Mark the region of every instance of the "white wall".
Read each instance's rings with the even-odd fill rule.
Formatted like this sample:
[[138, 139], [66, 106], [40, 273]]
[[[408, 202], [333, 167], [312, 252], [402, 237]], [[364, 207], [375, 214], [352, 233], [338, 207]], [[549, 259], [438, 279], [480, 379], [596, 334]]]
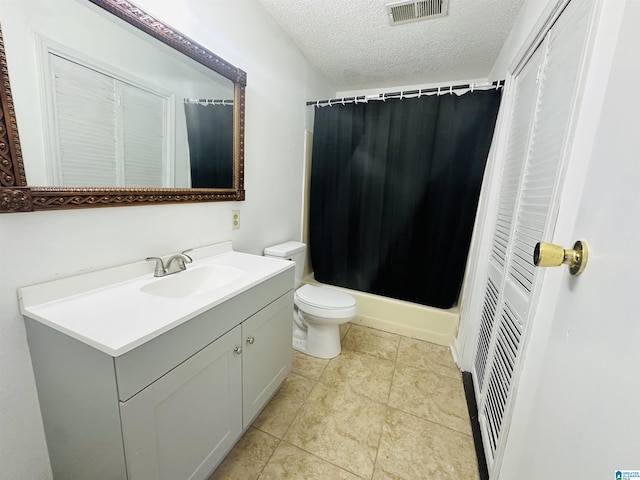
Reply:
[[[0, 477], [19, 480], [50, 479], [51, 475], [23, 323], [18, 310], [16, 291], [18, 287], [99, 268], [135, 261], [147, 256], [171, 253], [194, 246], [233, 239], [235, 249], [259, 254], [265, 246], [288, 239], [299, 239], [301, 230], [303, 146], [305, 128], [310, 128], [312, 119], [305, 104], [307, 99], [330, 98], [335, 92], [267, 15], [256, 0], [172, 0], [164, 1], [144, 0], [137, 3], [248, 73], [246, 125], [245, 180], [246, 202], [238, 202], [89, 209], [69, 211], [6, 214], [0, 216], [0, 247], [4, 255], [0, 281]], [[0, 13], [10, 73], [26, 47], [12, 36], [13, 15], [30, 15], [44, 9], [49, 0], [0, 0]], [[28, 118], [20, 118], [21, 105], [29, 102], [16, 87], [28, 79], [12, 78], [19, 129], [27, 162], [31, 124]], [[233, 207], [241, 210], [241, 229], [231, 231], [230, 211]], [[75, 0], [55, 0], [62, 6]]]
[[504, 79], [507, 71], [516, 57], [516, 56], [534, 30], [534, 28], [550, 7], [558, 2], [555, 0], [525, 0], [517, 17], [513, 27], [508, 36], [490, 72], [488, 79], [492, 81]]

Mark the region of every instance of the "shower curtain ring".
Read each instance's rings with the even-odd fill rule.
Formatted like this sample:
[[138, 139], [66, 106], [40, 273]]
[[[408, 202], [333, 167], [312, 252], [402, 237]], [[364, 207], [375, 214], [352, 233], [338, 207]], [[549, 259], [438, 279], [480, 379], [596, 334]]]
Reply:
[[449, 93], [451, 96], [453, 92], [452, 93], [453, 86], [451, 85], [450, 84]]

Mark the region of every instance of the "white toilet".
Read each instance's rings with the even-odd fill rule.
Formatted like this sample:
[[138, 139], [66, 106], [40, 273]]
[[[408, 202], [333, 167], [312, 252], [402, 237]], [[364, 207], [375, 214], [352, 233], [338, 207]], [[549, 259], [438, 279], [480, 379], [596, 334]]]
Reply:
[[295, 287], [293, 327], [293, 348], [308, 355], [326, 359], [333, 358], [341, 352], [339, 325], [349, 322], [356, 314], [356, 303], [354, 298], [349, 294], [325, 287], [306, 285], [299, 288], [303, 275], [306, 245], [302, 243], [290, 241], [264, 249], [265, 256], [287, 259], [295, 262]]

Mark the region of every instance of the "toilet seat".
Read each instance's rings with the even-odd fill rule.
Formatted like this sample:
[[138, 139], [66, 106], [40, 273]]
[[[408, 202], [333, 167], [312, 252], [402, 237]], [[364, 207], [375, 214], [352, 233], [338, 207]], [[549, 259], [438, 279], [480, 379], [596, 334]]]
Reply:
[[333, 318], [344, 318], [356, 316], [356, 303], [353, 297], [345, 293], [332, 289], [310, 285], [304, 285], [296, 291], [294, 301], [298, 308], [305, 313], [318, 317]]

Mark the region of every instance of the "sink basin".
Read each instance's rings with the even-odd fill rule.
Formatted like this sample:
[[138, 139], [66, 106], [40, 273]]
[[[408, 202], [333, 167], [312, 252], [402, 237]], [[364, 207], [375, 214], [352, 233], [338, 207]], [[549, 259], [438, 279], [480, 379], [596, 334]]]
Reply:
[[225, 286], [233, 282], [242, 276], [243, 271], [237, 268], [223, 265], [207, 265], [187, 268], [187, 270], [156, 279], [141, 287], [141, 291], [148, 294], [170, 298], [184, 298], [203, 294]]

